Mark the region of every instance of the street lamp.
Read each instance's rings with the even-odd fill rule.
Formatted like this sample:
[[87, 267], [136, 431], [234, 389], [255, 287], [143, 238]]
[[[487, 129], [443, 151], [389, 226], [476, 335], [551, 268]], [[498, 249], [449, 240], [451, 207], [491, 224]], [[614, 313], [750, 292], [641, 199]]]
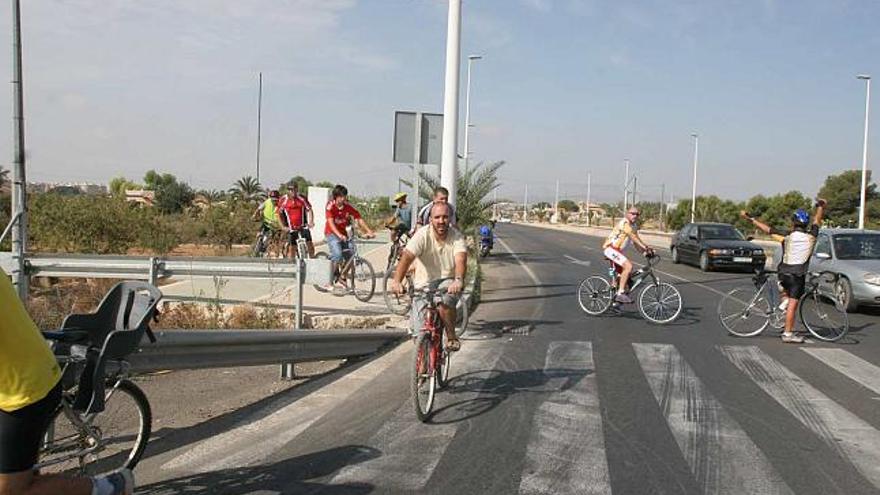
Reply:
[[863, 151], [862, 170], [860, 196], [860, 202], [858, 228], [863, 230], [864, 228], [866, 201], [867, 164], [869, 121], [870, 89], [871, 75], [859, 74], [857, 78], [866, 81], [866, 94], [865, 113], [864, 134]]
[[468, 55], [468, 62], [467, 76], [466, 89], [466, 111], [465, 122], [464, 145], [464, 160], [465, 170], [467, 170], [470, 151], [469, 150], [469, 131], [471, 126], [470, 121], [470, 99], [471, 73], [472, 65], [474, 61], [482, 59], [482, 55]]
[[694, 139], [694, 148], [693, 171], [692, 201], [691, 206], [691, 223], [695, 222], [695, 211], [696, 189], [697, 181], [698, 159], [698, 145], [699, 137], [697, 133], [692, 133], [691, 135]]
[[623, 204], [623, 209], [622, 211], [625, 216], [627, 208], [628, 193], [629, 179], [629, 171], [630, 159], [624, 159], [625, 170], [625, 174]]

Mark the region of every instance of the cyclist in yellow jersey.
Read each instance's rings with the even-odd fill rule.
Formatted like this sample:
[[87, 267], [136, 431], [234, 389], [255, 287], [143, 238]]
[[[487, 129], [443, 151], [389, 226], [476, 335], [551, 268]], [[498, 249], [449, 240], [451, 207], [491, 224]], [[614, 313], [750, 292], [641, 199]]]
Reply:
[[130, 470], [124, 470], [94, 478], [35, 474], [33, 468], [37, 462], [40, 443], [61, 401], [60, 368], [51, 350], [19, 299], [6, 273], [0, 268], [0, 363], [0, 494], [120, 495], [133, 493], [134, 483]]
[[615, 301], [622, 303], [631, 303], [632, 300], [627, 293], [627, 285], [632, 272], [633, 266], [623, 252], [631, 241], [648, 256], [653, 255], [653, 250], [639, 238], [637, 221], [640, 214], [639, 209], [634, 206], [627, 211], [625, 217], [614, 228], [603, 244], [603, 255], [620, 268], [620, 277]]

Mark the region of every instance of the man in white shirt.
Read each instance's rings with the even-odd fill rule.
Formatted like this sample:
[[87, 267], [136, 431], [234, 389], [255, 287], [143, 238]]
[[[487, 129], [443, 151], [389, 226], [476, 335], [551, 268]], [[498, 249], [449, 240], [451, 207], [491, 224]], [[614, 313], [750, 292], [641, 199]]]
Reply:
[[[414, 278], [414, 288], [434, 286], [447, 289], [439, 308], [440, 316], [444, 323], [447, 339], [447, 347], [451, 352], [460, 349], [460, 342], [455, 335], [456, 306], [464, 284], [467, 262], [467, 250], [464, 238], [457, 230], [450, 227], [451, 207], [446, 203], [435, 203], [430, 211], [430, 225], [419, 228], [404, 249], [393, 278], [391, 288], [394, 293], [399, 294], [403, 292], [401, 283], [411, 264], [417, 260]], [[413, 308], [414, 314], [418, 314], [419, 308], [414, 304]]]

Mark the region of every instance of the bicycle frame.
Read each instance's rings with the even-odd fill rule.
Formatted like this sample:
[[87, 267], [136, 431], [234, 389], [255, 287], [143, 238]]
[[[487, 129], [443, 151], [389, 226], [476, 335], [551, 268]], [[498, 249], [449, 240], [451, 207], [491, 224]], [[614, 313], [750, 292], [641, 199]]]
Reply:
[[[660, 278], [653, 272], [653, 262], [649, 260], [642, 268], [631, 273], [629, 281], [630, 285], [630, 292], [635, 291], [646, 279], [650, 278], [653, 284], [656, 285], [660, 283]], [[620, 274], [616, 272], [610, 279], [612, 291], [616, 288], [620, 279]]]
[[424, 322], [419, 334], [425, 334], [430, 337], [432, 344], [432, 351], [429, 357], [429, 370], [437, 370], [441, 358], [440, 354], [441, 350], [443, 328], [435, 301], [431, 300], [423, 310], [424, 314]]

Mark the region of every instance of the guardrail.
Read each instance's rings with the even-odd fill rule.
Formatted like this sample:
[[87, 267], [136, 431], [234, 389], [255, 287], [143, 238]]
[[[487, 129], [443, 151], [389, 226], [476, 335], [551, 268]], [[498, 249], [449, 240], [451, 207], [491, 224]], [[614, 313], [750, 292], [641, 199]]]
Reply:
[[314, 330], [291, 331], [287, 329], [271, 330], [169, 330], [156, 332], [157, 343], [144, 343], [139, 351], [127, 358], [133, 372], [142, 373], [166, 370], [197, 369], [282, 364], [289, 365], [296, 362], [347, 358], [372, 354], [389, 343], [402, 339], [408, 335], [405, 331], [349, 330], [318, 331]]

